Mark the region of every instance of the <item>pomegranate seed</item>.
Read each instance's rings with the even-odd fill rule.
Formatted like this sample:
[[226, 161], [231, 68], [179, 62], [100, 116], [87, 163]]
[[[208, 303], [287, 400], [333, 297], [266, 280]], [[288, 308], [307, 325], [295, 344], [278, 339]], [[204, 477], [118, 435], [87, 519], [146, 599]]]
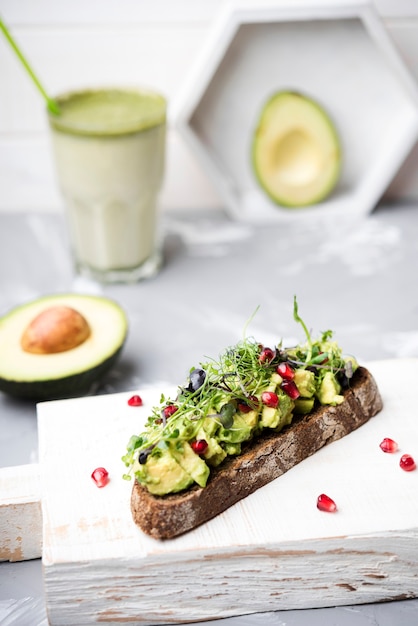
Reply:
[[393, 453], [397, 451], [398, 449], [398, 445], [395, 441], [390, 438], [384, 438], [380, 444], [379, 445], [383, 452], [388, 453]]
[[279, 403], [279, 398], [277, 394], [273, 392], [267, 391], [266, 391], [262, 393], [261, 398], [262, 402], [265, 406], [273, 408], [277, 408], [277, 407]]
[[275, 355], [275, 351], [267, 347], [262, 349], [260, 354], [259, 357], [259, 362], [262, 363], [269, 363], [274, 359]]
[[405, 454], [401, 457], [400, 462], [400, 467], [405, 471], [412, 471], [416, 469], [416, 465], [414, 460], [412, 456], [408, 454]]
[[[325, 363], [329, 362], [329, 358], [328, 355], [325, 355], [325, 356], [322, 361], [319, 362], [319, 364], [327, 364]], [[325, 354], [322, 352], [320, 352], [320, 355]]]
[[108, 472], [105, 468], [101, 467], [100, 467], [98, 468], [97, 468], [92, 472], [91, 477], [96, 484], [99, 488], [105, 487], [109, 482], [110, 481], [109, 477]]
[[297, 399], [300, 395], [300, 393], [294, 381], [292, 380], [284, 380], [282, 384], [281, 385], [282, 390], [293, 400]]
[[130, 399], [129, 397], [128, 404], [130, 406], [135, 406], [135, 407], [144, 405], [143, 404], [143, 402], [140, 396], [138, 395], [133, 395]]
[[288, 380], [289, 381], [293, 379], [295, 375], [295, 373], [293, 369], [288, 363], [284, 362], [281, 362], [277, 367], [277, 372], [284, 380]]
[[317, 508], [322, 511], [332, 513], [337, 511], [337, 507], [334, 501], [328, 496], [324, 494], [322, 494], [318, 497], [317, 502]]
[[178, 407], [172, 404], [167, 406], [162, 411], [165, 418], [167, 419], [173, 415], [178, 409]]
[[258, 398], [254, 395], [250, 395], [247, 399], [247, 402], [241, 401], [240, 400], [237, 404], [237, 408], [240, 412], [244, 413], [248, 413], [258, 407], [260, 402]]
[[196, 454], [202, 454], [207, 450], [208, 446], [208, 444], [206, 440], [202, 439], [195, 441], [191, 443], [191, 446], [193, 450]]

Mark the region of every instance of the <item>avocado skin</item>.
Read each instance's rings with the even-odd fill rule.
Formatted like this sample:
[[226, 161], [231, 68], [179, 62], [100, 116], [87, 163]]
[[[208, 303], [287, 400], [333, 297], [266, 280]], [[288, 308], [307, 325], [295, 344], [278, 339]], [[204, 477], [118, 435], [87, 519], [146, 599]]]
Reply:
[[117, 351], [104, 361], [96, 366], [85, 371], [55, 380], [33, 381], [35, 382], [23, 381], [17, 381], [0, 378], [0, 391], [17, 398], [34, 401], [56, 400], [74, 396], [85, 395], [89, 390], [94, 382], [103, 377], [105, 373], [111, 369], [117, 360], [124, 346], [123, 343]]

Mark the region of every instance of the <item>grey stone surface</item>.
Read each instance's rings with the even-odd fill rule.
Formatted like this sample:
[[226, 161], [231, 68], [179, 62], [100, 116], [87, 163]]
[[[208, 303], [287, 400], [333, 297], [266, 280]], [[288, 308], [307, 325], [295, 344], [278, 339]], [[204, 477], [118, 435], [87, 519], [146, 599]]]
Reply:
[[[206, 356], [214, 356], [241, 337], [246, 323], [259, 307], [246, 332], [269, 345], [283, 337], [285, 344], [302, 338], [300, 327], [292, 320], [293, 296], [297, 295], [300, 314], [315, 333], [331, 328], [346, 352], [354, 354], [364, 363], [371, 360], [418, 356], [418, 291], [416, 284], [418, 265], [418, 206], [390, 206], [378, 208], [370, 217], [359, 220], [339, 219], [332, 223], [305, 222], [303, 218], [282, 225], [256, 226], [229, 221], [222, 213], [170, 214], [164, 217], [164, 266], [158, 277], [133, 285], [99, 285], [74, 276], [63, 220], [58, 216], [43, 214], [4, 214], [0, 216], [0, 316], [17, 305], [46, 294], [71, 292], [98, 293], [116, 299], [127, 311], [130, 327], [128, 339], [120, 361], [89, 393], [102, 394], [138, 389], [143, 385], [156, 382], [183, 383], [189, 369]], [[224, 626], [309, 626], [318, 624], [394, 626], [418, 624], [418, 600], [402, 600], [384, 604], [281, 612], [220, 620]], [[47, 624], [43, 608], [41, 564], [40, 560], [23, 563], [0, 563], [0, 623], [39, 626]], [[11, 398], [0, 393], [0, 466], [18, 465], [37, 461], [36, 404]]]

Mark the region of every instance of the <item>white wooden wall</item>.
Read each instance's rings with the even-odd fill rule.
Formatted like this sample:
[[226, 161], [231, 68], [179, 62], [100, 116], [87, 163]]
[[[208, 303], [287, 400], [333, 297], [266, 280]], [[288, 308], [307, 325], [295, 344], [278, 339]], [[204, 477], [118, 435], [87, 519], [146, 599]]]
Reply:
[[[0, 0], [0, 13], [51, 94], [83, 86], [121, 84], [151, 86], [161, 90], [172, 102], [220, 7], [228, 0], [70, 0]], [[50, 152], [48, 132], [43, 102], [0, 33], [0, 211], [59, 211], [61, 202], [56, 186]], [[205, 173], [172, 127], [169, 132], [167, 170], [162, 202], [164, 210], [214, 208], [220, 206], [219, 198]], [[418, 0], [376, 0], [376, 5], [389, 32], [403, 59], [418, 83]], [[418, 144], [387, 191], [387, 197], [418, 200]]]

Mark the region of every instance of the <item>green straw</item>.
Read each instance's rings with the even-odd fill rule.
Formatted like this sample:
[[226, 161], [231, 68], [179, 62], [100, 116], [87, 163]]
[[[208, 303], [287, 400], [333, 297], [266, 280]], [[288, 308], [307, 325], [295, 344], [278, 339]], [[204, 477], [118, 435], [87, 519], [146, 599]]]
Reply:
[[36, 86], [46, 101], [48, 110], [55, 115], [60, 115], [60, 110], [56, 101], [48, 96], [34, 72], [7, 28], [0, 16], [0, 29], [4, 34], [7, 40]]

